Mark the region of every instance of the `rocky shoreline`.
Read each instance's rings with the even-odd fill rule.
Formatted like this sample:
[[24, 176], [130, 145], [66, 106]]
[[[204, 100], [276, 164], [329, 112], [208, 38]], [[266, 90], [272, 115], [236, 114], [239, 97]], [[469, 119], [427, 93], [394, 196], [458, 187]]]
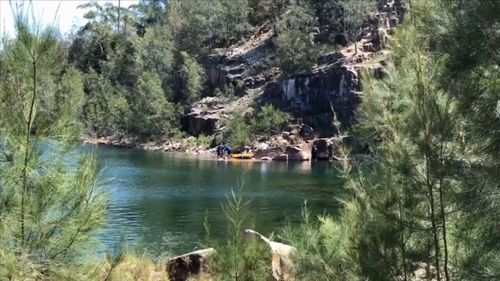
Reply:
[[[340, 138], [319, 138], [291, 143], [287, 141], [288, 135], [284, 134], [281, 136], [276, 136], [268, 142], [262, 142], [256, 143], [251, 147], [255, 158], [243, 160], [246, 161], [269, 161], [292, 162], [312, 161], [311, 151], [314, 144], [317, 147], [318, 151], [316, 160], [325, 161], [332, 160], [336, 162], [373, 160], [371, 156], [363, 153], [358, 153], [349, 158], [340, 156], [339, 148], [335, 146], [333, 159], [330, 159], [328, 151], [329, 142], [338, 143]], [[192, 137], [179, 140], [171, 140], [152, 142], [141, 142], [137, 138], [129, 137], [105, 137], [97, 138], [86, 136], [82, 140], [83, 144], [110, 146], [120, 148], [134, 149], [146, 151], [156, 151], [184, 153], [188, 155], [193, 155], [204, 158], [217, 159], [216, 148], [207, 148], [197, 144], [196, 138]]]
[[215, 156], [216, 154], [215, 149], [209, 149], [196, 145], [196, 138], [192, 137], [179, 140], [173, 140], [150, 142], [145, 142], [141, 141], [137, 138], [131, 137], [121, 137], [115, 136], [94, 138], [96, 137], [85, 136], [82, 139], [83, 144], [111, 146], [119, 148], [138, 149], [136, 150], [152, 151], [175, 152], [184, 153], [192, 155], [198, 155]]

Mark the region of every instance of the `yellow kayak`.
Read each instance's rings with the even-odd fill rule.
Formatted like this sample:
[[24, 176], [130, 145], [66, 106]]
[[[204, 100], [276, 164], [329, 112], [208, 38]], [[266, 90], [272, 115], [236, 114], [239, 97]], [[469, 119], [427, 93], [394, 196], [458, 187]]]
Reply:
[[255, 156], [254, 155], [253, 153], [244, 153], [240, 154], [232, 154], [231, 157], [235, 159], [251, 159]]

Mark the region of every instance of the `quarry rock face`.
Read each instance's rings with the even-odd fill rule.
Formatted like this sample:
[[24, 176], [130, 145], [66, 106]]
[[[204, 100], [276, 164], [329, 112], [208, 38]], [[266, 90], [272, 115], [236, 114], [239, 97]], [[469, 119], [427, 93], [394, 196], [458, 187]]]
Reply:
[[360, 101], [360, 98], [358, 73], [354, 68], [345, 66], [320, 69], [310, 74], [301, 74], [279, 82], [268, 85], [264, 91], [264, 99], [269, 101], [281, 108], [286, 108], [296, 116], [304, 119], [310, 116], [315, 116], [324, 113], [331, 113], [333, 109], [336, 113], [339, 120], [346, 125], [351, 125], [354, 120], [354, 112]]
[[206, 97], [192, 105], [191, 112], [181, 118], [181, 125], [184, 131], [186, 131], [194, 136], [198, 136], [202, 134], [207, 135], [213, 135], [216, 131], [218, 127], [218, 124], [221, 119], [221, 115], [224, 114], [224, 106], [221, 104], [223, 103], [219, 98], [213, 97]]
[[[378, 5], [378, 12], [364, 25], [361, 40], [350, 45], [346, 44], [343, 49], [323, 54], [318, 59], [315, 67], [307, 72], [284, 75], [279, 68], [269, 66], [275, 51], [273, 40], [276, 35], [276, 27], [271, 24], [265, 24], [255, 29], [252, 35], [225, 49], [218, 50], [206, 60], [204, 64], [207, 73], [209, 88], [214, 89], [229, 86], [233, 87], [236, 94], [243, 102], [235, 101], [230, 105], [221, 104], [222, 108], [226, 107], [226, 115], [216, 114], [217, 109], [213, 111], [200, 111], [195, 104], [188, 115], [183, 118], [183, 128], [194, 135], [211, 133], [218, 130], [220, 125], [218, 118], [229, 117], [232, 112], [250, 107], [256, 109], [265, 104], [272, 104], [281, 110], [315, 128], [330, 128], [335, 130], [332, 123], [333, 113], [343, 125], [348, 127], [356, 122], [356, 110], [362, 99], [360, 75], [363, 71], [367, 71], [376, 77], [381, 79], [384, 62], [390, 52], [385, 49], [394, 28], [402, 22], [407, 2], [403, 0], [379, 0]], [[329, 31], [320, 27], [318, 36]]]

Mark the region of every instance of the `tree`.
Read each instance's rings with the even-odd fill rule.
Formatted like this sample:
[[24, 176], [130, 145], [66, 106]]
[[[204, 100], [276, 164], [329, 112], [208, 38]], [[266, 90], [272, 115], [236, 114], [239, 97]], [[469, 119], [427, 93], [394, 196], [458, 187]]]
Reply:
[[131, 120], [130, 129], [134, 134], [145, 137], [171, 135], [173, 134], [178, 126], [177, 112], [173, 104], [169, 103], [165, 98], [158, 75], [146, 71], [140, 78], [138, 82], [137, 91], [133, 97], [134, 100], [131, 101]]
[[246, 146], [250, 145], [254, 133], [251, 119], [236, 111], [227, 122], [227, 124], [224, 137], [231, 146], [238, 150], [242, 150]]
[[99, 136], [108, 136], [120, 133], [126, 132], [128, 121], [130, 116], [128, 103], [121, 93], [114, 88], [106, 77], [97, 73], [91, 69], [85, 76], [84, 83], [84, 90], [86, 93], [86, 100], [83, 109], [83, 119], [87, 128], [87, 133]]
[[139, 53], [141, 54], [143, 69], [144, 71], [148, 71], [154, 73], [159, 76], [165, 97], [169, 99], [173, 99], [173, 96], [171, 84], [173, 82], [174, 48], [172, 37], [168, 30], [164, 28], [155, 27], [153, 28], [147, 29], [143, 38], [139, 39]]
[[312, 67], [315, 63], [317, 53], [312, 34], [312, 29], [316, 23], [314, 14], [308, 5], [294, 5], [289, 11], [281, 16], [277, 23], [278, 31], [278, 35], [274, 41], [276, 48], [276, 54], [275, 63], [286, 73], [292, 73], [301, 70], [306, 70]]
[[461, 210], [461, 219], [456, 227], [461, 239], [454, 249], [452, 259], [456, 267], [455, 274], [457, 280], [494, 280], [500, 276], [500, 235], [497, 223], [500, 212], [498, 192], [500, 183], [500, 121], [500, 105], [500, 72], [498, 68], [500, 57], [498, 50], [500, 43], [498, 33], [500, 6], [499, 1], [461, 1], [455, 6], [451, 6], [444, 2], [443, 7], [445, 12], [442, 17], [441, 32], [436, 44], [441, 52], [446, 53], [445, 66], [441, 79], [442, 86], [457, 100], [457, 109], [461, 116], [460, 139], [463, 156], [461, 160], [462, 165], [460, 176], [461, 192], [456, 194], [457, 209]]
[[269, 137], [273, 135], [281, 132], [288, 119], [287, 115], [278, 109], [271, 105], [267, 105], [262, 107], [261, 111], [258, 113], [253, 125], [256, 132], [257, 133], [263, 134]]
[[249, 28], [248, 17], [250, 10], [250, 8], [248, 4], [248, 0], [219, 0], [221, 7], [221, 14], [219, 17], [218, 22], [220, 22], [222, 26], [222, 32], [218, 35], [222, 38], [227, 42], [234, 42], [238, 40]]
[[[79, 123], [75, 120], [77, 109], [72, 107], [80, 102], [78, 96], [64, 95], [65, 86], [61, 86], [58, 96], [63, 96], [61, 110], [51, 115], [50, 123], [42, 118], [46, 110], [57, 107], [48, 102], [55, 100], [56, 92], [53, 87], [44, 87], [54, 79], [57, 68], [61, 65], [54, 55], [59, 47], [53, 29], [29, 28], [26, 20], [20, 12], [16, 19], [16, 40], [6, 44], [0, 54], [3, 63], [5, 75], [0, 84], [0, 187], [0, 275], [12, 280], [70, 278], [89, 273], [76, 271], [84, 251], [88, 250], [90, 236], [102, 222], [106, 205], [105, 197], [97, 190], [96, 163], [92, 156], [81, 155], [81, 151], [75, 149], [80, 140]], [[77, 75], [70, 70], [67, 77], [72, 77], [78, 87]]]
[[204, 85], [205, 80], [205, 76], [203, 68], [199, 65], [195, 59], [191, 57], [188, 53], [181, 51], [178, 55], [178, 59], [177, 66], [178, 70], [177, 93], [177, 100], [182, 101], [186, 104], [189, 104], [199, 99], [202, 90]]
[[[414, 1], [405, 20], [405, 26], [396, 32], [392, 46], [392, 55], [383, 79], [378, 80], [365, 73], [363, 83], [364, 98], [359, 113], [359, 123], [354, 130], [356, 134], [368, 141], [376, 161], [370, 165], [361, 167], [355, 164], [345, 164], [343, 175], [352, 197], [343, 201], [344, 209], [340, 219], [329, 221], [323, 220], [319, 226], [308, 224], [299, 233], [332, 230], [310, 237], [311, 241], [296, 240], [301, 253], [297, 258], [298, 272], [305, 268], [322, 272], [330, 281], [346, 277], [350, 280], [411, 280], [416, 273], [421, 278], [440, 280], [493, 280], [499, 276], [498, 261], [500, 245], [495, 229], [495, 220], [500, 212], [498, 201], [498, 141], [494, 132], [498, 126], [497, 106], [499, 73], [494, 64], [497, 55], [490, 45], [496, 39], [493, 27], [498, 20], [499, 4], [474, 1], [462, 6], [449, 6], [447, 1]], [[480, 38], [482, 51], [465, 55], [472, 34]], [[332, 247], [338, 247], [339, 254], [331, 255]], [[302, 247], [318, 244], [322, 247]]]
[[217, 44], [218, 31], [220, 32], [224, 23], [220, 21], [221, 6], [219, 1], [191, 0], [174, 0], [169, 2], [168, 19], [170, 28], [176, 44], [176, 49], [185, 51], [192, 55], [204, 54], [210, 48]]
[[289, 0], [250, 0], [249, 4], [252, 10], [251, 15], [251, 19], [254, 24], [261, 24], [267, 21], [276, 22], [277, 20], [286, 10], [293, 2]]
[[376, 2], [371, 0], [358, 0], [354, 1], [344, 0], [339, 2], [342, 10], [342, 16], [340, 24], [342, 27], [344, 36], [345, 36], [348, 42], [353, 42], [355, 47], [355, 54], [357, 54], [357, 42], [360, 38], [363, 31], [362, 27], [366, 22], [368, 16], [376, 11]]
[[149, 27], [162, 26], [166, 23], [166, 12], [168, 5], [168, 0], [140, 0], [138, 5], [132, 8], [137, 10], [139, 14], [140, 21], [142, 24], [144, 30]]
[[[267, 245], [256, 237], [249, 238], [245, 237], [245, 228], [250, 226], [250, 220], [248, 208], [251, 202], [243, 199], [242, 195], [243, 183], [238, 193], [231, 189], [231, 194], [226, 197], [226, 203], [221, 206], [227, 219], [227, 231], [229, 238], [225, 243], [220, 243], [217, 247], [217, 251], [214, 257], [210, 257], [216, 279], [224, 281], [241, 280], [256, 281], [268, 279], [272, 272], [269, 261], [271, 260], [271, 253]], [[210, 240], [210, 231], [208, 223], [205, 220], [205, 227]]]

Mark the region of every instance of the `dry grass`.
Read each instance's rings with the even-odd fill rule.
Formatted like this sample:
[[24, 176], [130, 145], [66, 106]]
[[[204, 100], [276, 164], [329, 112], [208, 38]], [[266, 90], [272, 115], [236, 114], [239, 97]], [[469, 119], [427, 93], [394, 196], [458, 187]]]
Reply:
[[145, 256], [139, 257], [128, 255], [120, 264], [113, 269], [110, 275], [111, 266], [109, 262], [106, 262], [102, 268], [99, 280], [106, 281], [167, 281], [169, 280], [164, 263], [156, 264]]

